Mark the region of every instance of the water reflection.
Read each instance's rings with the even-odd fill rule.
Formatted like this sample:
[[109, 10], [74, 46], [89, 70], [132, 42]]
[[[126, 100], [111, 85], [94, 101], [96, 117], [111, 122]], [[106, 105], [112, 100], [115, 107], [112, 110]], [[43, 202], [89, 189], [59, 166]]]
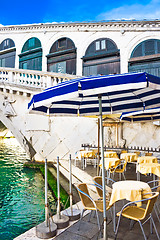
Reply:
[[[40, 222], [44, 221], [44, 180], [41, 174], [38, 170], [25, 168], [24, 169], [23, 164], [27, 160], [27, 156], [15, 139], [4, 139], [0, 141], [0, 208], [1, 212], [0, 217], [0, 240], [10, 240], [34, 226]], [[52, 206], [56, 205], [50, 191], [48, 195]]]

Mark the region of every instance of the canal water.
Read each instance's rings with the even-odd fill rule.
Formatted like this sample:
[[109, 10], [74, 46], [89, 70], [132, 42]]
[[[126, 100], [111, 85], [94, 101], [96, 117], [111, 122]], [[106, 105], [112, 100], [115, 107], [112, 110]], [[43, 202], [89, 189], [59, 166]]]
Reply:
[[[44, 180], [40, 172], [34, 169], [30, 169], [23, 167], [23, 163], [27, 160], [27, 156], [14, 137], [9, 139], [0, 139], [0, 240], [12, 240], [17, 236], [28, 230], [44, 220], [45, 211], [44, 210]], [[50, 191], [48, 195], [50, 205], [55, 206], [55, 202]]]

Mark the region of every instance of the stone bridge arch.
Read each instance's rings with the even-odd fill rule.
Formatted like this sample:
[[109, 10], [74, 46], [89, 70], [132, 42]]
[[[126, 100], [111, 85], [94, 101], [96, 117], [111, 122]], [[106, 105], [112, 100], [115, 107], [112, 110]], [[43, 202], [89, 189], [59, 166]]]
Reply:
[[[48, 160], [53, 160], [59, 155], [60, 158], [68, 158], [69, 153], [73, 154], [80, 148], [82, 143], [90, 142], [90, 139], [95, 139], [94, 143], [98, 142], [94, 135], [98, 134], [92, 130], [96, 129], [96, 121], [88, 118], [81, 119], [57, 117], [52, 118], [52, 119], [45, 116], [33, 114], [28, 114], [27, 107], [32, 95], [56, 84], [60, 82], [75, 78], [78, 76], [65, 74], [26, 70], [4, 68], [0, 68], [0, 120], [12, 133], [27, 153], [30, 159], [41, 160], [48, 157]], [[84, 125], [86, 126], [87, 136], [84, 136]], [[73, 132], [72, 137], [71, 132]]]
[[36, 151], [32, 145], [29, 139], [28, 140], [26, 135], [25, 128], [25, 124], [24, 117], [25, 119], [25, 114], [21, 115], [23, 108], [24, 112], [28, 109], [26, 108], [27, 104], [27, 100], [29, 99], [28, 97], [24, 97], [20, 95], [16, 95], [16, 93], [13, 97], [13, 93], [7, 92], [9, 91], [3, 92], [1, 90], [0, 95], [0, 120], [12, 133], [17, 140], [24, 149], [28, 155], [30, 159], [33, 159], [36, 153]]

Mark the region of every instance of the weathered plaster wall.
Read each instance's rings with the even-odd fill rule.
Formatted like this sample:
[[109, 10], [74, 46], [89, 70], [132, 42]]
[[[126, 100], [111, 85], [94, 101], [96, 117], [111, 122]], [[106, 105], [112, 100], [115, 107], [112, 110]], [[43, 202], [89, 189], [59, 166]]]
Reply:
[[149, 123], [124, 123], [123, 130], [123, 138], [126, 139], [126, 145], [129, 146], [137, 146], [159, 148], [160, 146], [160, 137], [159, 139], [160, 133], [160, 126], [157, 126], [152, 123], [148, 122]]

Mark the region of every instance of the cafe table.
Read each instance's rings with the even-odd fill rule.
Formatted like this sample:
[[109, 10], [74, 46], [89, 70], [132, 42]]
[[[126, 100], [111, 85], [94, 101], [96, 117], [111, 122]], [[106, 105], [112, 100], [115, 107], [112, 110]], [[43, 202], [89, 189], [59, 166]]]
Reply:
[[139, 164], [144, 163], [158, 163], [158, 161], [156, 157], [152, 156], [140, 156], [142, 157], [138, 157], [137, 163]]
[[122, 159], [128, 162], [133, 162], [137, 161], [138, 157], [139, 156], [135, 153], [121, 153], [120, 158], [121, 159]]
[[112, 192], [109, 205], [113, 205], [116, 201], [120, 200], [125, 199], [129, 201], [137, 201], [142, 199], [144, 193], [151, 192], [151, 190], [150, 186], [146, 183], [141, 181], [131, 180], [126, 180], [124, 181], [120, 181], [113, 183], [112, 188]]
[[118, 156], [116, 152], [112, 151], [104, 151], [104, 157], [107, 158], [118, 158]]
[[[119, 163], [120, 165], [121, 161], [119, 158], [114, 158], [110, 157], [112, 158], [104, 158], [105, 168], [107, 170], [111, 169], [109, 168], [115, 168]], [[99, 167], [102, 168], [102, 164], [100, 160], [100, 162]]]
[[137, 165], [137, 180], [140, 180], [140, 176], [139, 172], [140, 173], [145, 175], [151, 173], [149, 174], [153, 174], [154, 179], [155, 177], [155, 175], [159, 177], [160, 177], [160, 164], [158, 163], [141, 163]]
[[[147, 183], [140, 181], [130, 180], [126, 180], [124, 181], [120, 181], [113, 183], [112, 188], [112, 192], [109, 204], [111, 207], [113, 204], [114, 208], [114, 215], [113, 213], [114, 218], [113, 222], [114, 226], [114, 232], [115, 230], [115, 204], [117, 201], [125, 199], [129, 201], [135, 201], [142, 200], [144, 194], [151, 192], [152, 192], [150, 187]], [[150, 194], [144, 196], [146, 198], [150, 197]], [[136, 204], [140, 206], [142, 204], [140, 203]]]
[[[89, 150], [79, 150], [76, 154], [76, 155], [75, 162], [76, 160], [76, 159], [81, 160], [83, 168], [84, 169], [87, 165], [87, 159], [95, 159], [95, 167], [96, 165], [96, 159], [97, 159], [95, 151]], [[76, 166], [76, 163], [75, 164]]]

